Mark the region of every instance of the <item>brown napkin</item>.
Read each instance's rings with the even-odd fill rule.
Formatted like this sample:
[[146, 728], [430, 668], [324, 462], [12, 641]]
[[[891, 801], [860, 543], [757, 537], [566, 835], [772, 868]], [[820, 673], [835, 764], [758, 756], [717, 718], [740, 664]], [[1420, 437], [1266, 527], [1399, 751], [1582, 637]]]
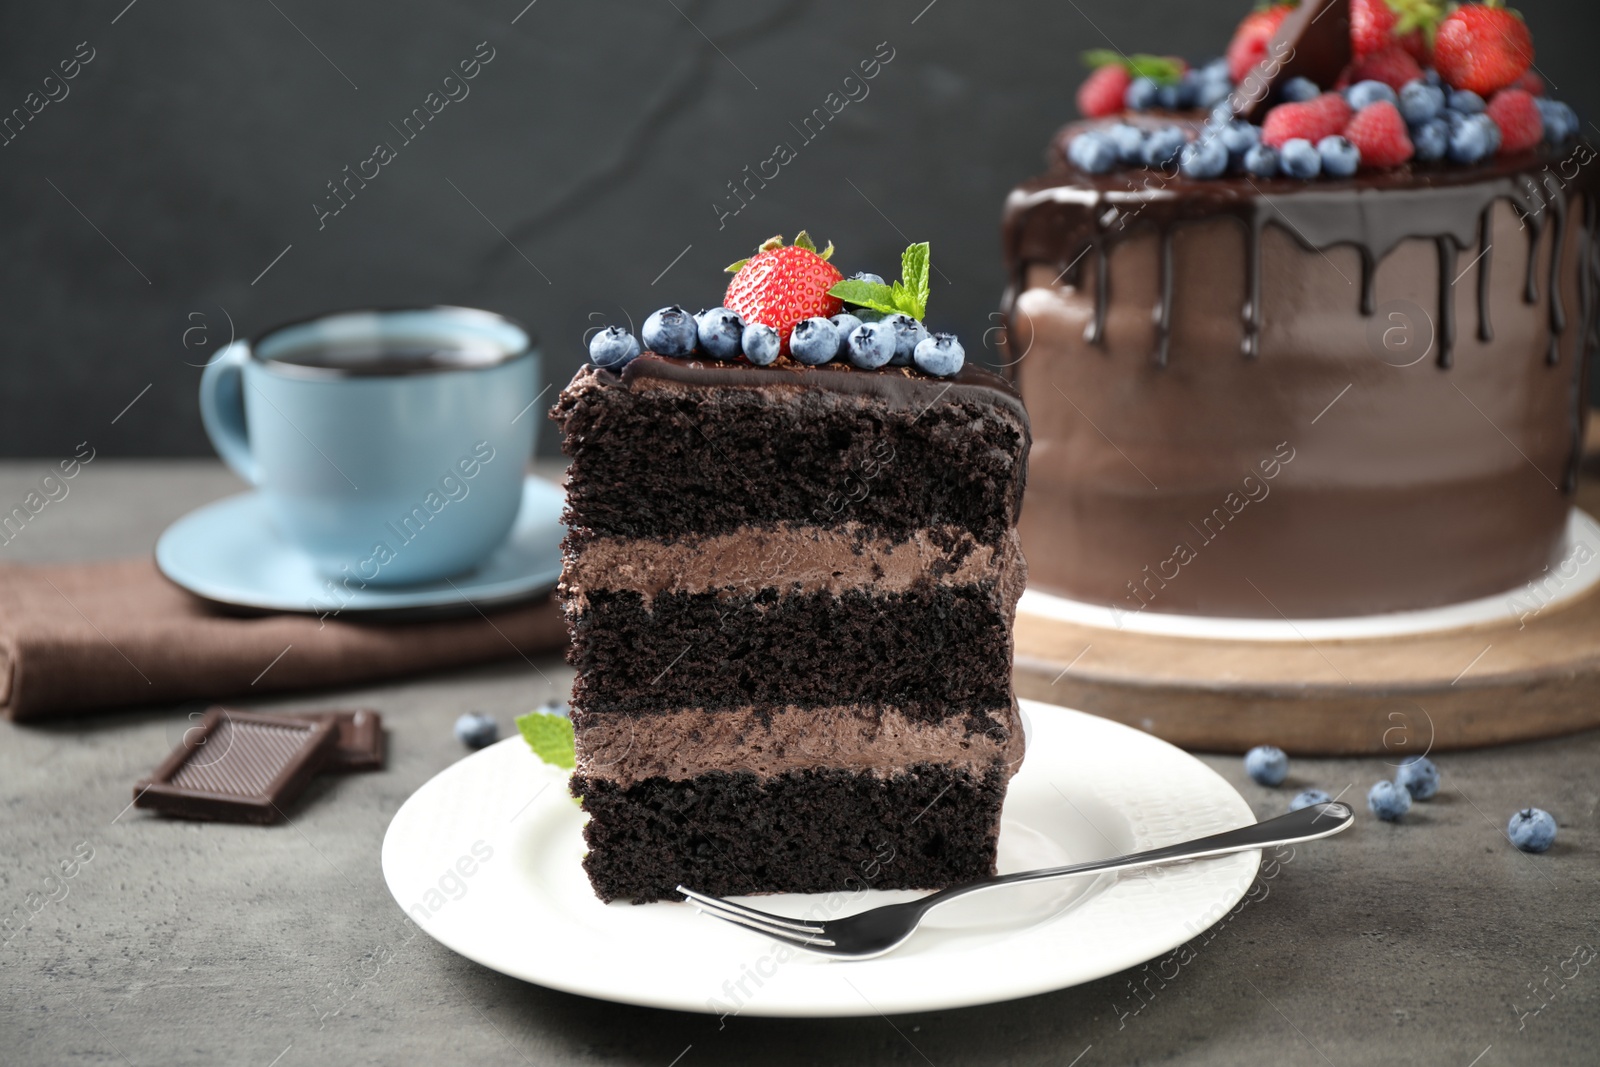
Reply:
[[167, 581], [148, 558], [76, 565], [0, 566], [0, 711], [18, 721], [107, 708], [194, 699], [217, 699], [288, 690], [339, 686], [448, 667], [564, 649], [567, 635], [558, 608], [549, 597], [516, 607], [442, 621], [382, 623], [283, 614], [249, 618], [227, 615]]

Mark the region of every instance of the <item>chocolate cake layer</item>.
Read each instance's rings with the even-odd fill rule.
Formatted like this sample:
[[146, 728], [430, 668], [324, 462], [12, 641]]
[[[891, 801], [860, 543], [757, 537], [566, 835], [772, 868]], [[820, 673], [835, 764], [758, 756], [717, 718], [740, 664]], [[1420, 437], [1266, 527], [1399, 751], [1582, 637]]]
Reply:
[[551, 412], [564, 431], [564, 450], [574, 458], [568, 472], [566, 522], [575, 529], [608, 536], [658, 537], [728, 533], [752, 523], [855, 524], [888, 537], [952, 524], [969, 530], [979, 542], [997, 542], [1015, 526], [1024, 487], [1028, 433], [1026, 414], [1010, 384], [990, 372], [969, 366], [951, 380], [931, 379], [903, 367], [867, 372], [844, 365], [773, 367], [668, 359], [646, 352], [618, 374], [589, 366], [580, 371]]
[[695, 708], [638, 716], [573, 710], [581, 774], [627, 787], [649, 778], [680, 780], [719, 770], [768, 778], [795, 770], [824, 767], [855, 771], [901, 772], [917, 764], [935, 764], [980, 775], [993, 768], [1015, 768], [1023, 758], [1023, 733], [1015, 707], [937, 722], [915, 719], [892, 707], [856, 705], [818, 708], [742, 708], [717, 711]]
[[683, 781], [652, 777], [627, 787], [579, 772], [572, 777], [571, 790], [591, 816], [584, 832], [589, 851], [583, 862], [597, 894], [604, 900], [629, 899], [638, 902], [678, 899], [679, 883], [713, 895], [907, 888], [937, 888], [992, 876], [1000, 813], [1009, 772], [996, 768], [982, 774], [921, 763], [892, 775], [836, 769], [797, 770], [766, 778], [749, 773], [710, 772]]
[[646, 714], [682, 707], [721, 709], [758, 705], [821, 707], [865, 703], [893, 705], [915, 719], [935, 720], [1010, 705], [1011, 622], [1019, 589], [987, 582], [956, 588], [929, 583], [901, 592], [878, 594], [867, 590], [782, 594], [770, 588], [752, 595], [656, 593], [647, 607], [643, 595], [631, 591], [583, 590], [583, 609], [567, 614], [572, 637], [567, 659], [578, 672], [573, 702], [581, 707]]
[[1423, 608], [1497, 594], [1535, 577], [1561, 553], [1587, 410], [1586, 365], [1597, 339], [1596, 153], [1581, 144], [1562, 157], [1527, 155], [1475, 168], [1417, 168], [1318, 183], [1230, 178], [1201, 184], [1148, 171], [1093, 177], [1064, 169], [1018, 188], [1006, 210], [1008, 348], [1034, 423], [1033, 480], [1020, 531], [1036, 587], [1122, 610], [1256, 617], [1331, 617]]

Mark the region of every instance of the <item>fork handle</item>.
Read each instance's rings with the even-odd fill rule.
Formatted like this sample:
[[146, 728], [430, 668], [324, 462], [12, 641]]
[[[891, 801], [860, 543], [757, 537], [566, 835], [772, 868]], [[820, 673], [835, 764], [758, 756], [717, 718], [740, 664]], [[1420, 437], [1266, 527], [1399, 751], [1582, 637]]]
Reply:
[[1011, 885], [1147, 867], [1178, 861], [1217, 856], [1324, 838], [1340, 832], [1353, 823], [1355, 812], [1348, 806], [1337, 801], [1312, 805], [1280, 817], [1206, 837], [1128, 855], [1073, 865], [1015, 873], [946, 889], [917, 902], [927, 907], [978, 891]]

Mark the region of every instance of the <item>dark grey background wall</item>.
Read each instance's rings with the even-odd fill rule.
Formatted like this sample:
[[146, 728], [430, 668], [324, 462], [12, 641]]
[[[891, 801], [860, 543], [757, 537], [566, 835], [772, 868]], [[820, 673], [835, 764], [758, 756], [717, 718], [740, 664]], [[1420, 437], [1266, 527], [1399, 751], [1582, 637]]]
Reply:
[[[235, 330], [247, 336], [277, 321], [344, 306], [453, 302], [498, 309], [533, 325], [545, 340], [547, 377], [563, 382], [581, 360], [580, 336], [592, 322], [641, 318], [665, 303], [717, 304], [725, 266], [767, 236], [803, 228], [837, 243], [844, 268], [893, 272], [906, 238], [931, 240], [937, 269], [931, 317], [975, 340], [987, 327], [1002, 284], [996, 222], [1007, 189], [1039, 168], [1047, 136], [1072, 113], [1081, 49], [1103, 45], [1201, 58], [1218, 53], [1249, 3], [1184, 0], [870, 0], [500, 0], [309, 3], [305, 0], [108, 0], [104, 3], [7, 5], [0, 17], [0, 114], [10, 112], [86, 42], [90, 63], [0, 151], [1, 455], [66, 456], [85, 438], [108, 455], [207, 454], [194, 400], [199, 365]], [[1586, 117], [1600, 115], [1593, 50], [1600, 18], [1593, 4], [1523, 0], [1545, 74]], [[883, 43], [893, 52], [869, 89], [808, 143], [793, 129]], [[492, 61], [408, 144], [394, 130], [484, 40]], [[794, 144], [798, 155], [735, 216], [726, 186], [772, 154], [777, 142]], [[335, 216], [327, 184], [359, 166], [384, 141], [398, 152]]]

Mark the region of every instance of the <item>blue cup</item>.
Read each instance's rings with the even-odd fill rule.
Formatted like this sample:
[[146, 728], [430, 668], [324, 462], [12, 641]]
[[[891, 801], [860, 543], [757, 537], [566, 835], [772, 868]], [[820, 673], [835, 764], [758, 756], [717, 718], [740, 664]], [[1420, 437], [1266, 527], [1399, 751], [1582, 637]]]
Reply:
[[345, 312], [290, 324], [220, 350], [206, 367], [199, 386], [203, 425], [219, 455], [237, 474], [258, 488], [279, 531], [331, 579], [386, 586], [431, 582], [468, 572], [503, 542], [516, 519], [537, 422], [530, 410], [536, 399], [539, 357], [529, 332], [508, 318], [471, 308], [437, 307], [423, 309]]

